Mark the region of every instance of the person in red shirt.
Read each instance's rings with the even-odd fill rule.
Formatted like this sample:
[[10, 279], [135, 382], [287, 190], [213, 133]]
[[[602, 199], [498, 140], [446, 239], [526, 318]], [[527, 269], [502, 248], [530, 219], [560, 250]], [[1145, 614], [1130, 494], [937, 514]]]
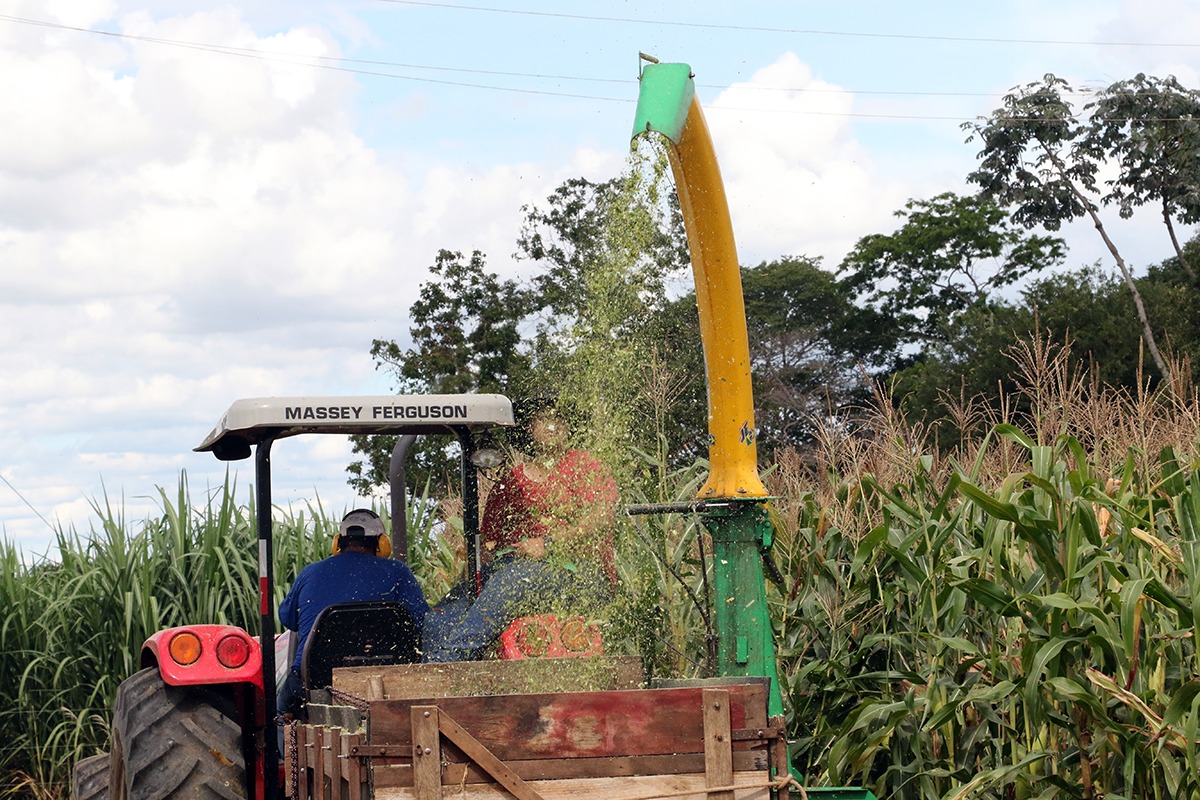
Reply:
[[566, 427], [554, 414], [540, 414], [530, 425], [535, 452], [532, 457], [515, 466], [489, 491], [481, 526], [485, 562], [480, 590], [476, 598], [467, 582], [458, 585], [429, 611], [422, 635], [425, 661], [456, 661], [481, 659], [513, 620], [523, 615], [547, 613], [591, 613], [611, 600], [615, 572], [613, 564], [612, 520], [618, 496], [614, 479], [592, 455], [568, 448]]
[[595, 457], [585, 451], [568, 448], [567, 428], [554, 412], [542, 412], [533, 419], [530, 429], [535, 451], [532, 457], [513, 467], [490, 491], [480, 528], [484, 545], [495, 555], [512, 548], [525, 555], [568, 561], [592, 560], [600, 564], [610, 580], [615, 580], [611, 519], [619, 496], [614, 479]]

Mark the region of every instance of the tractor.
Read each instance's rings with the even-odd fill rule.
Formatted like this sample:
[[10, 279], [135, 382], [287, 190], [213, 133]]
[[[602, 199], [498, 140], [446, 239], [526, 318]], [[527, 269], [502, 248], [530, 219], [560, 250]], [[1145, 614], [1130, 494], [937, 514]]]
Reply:
[[[480, 573], [478, 468], [490, 458], [483, 442], [491, 431], [513, 425], [512, 405], [503, 395], [463, 395], [258, 398], [234, 402], [198, 448], [225, 461], [254, 458], [261, 626], [255, 637], [235, 627], [195, 624], [158, 632], [143, 645], [140, 671], [120, 685], [115, 703], [110, 752], [75, 765], [76, 800], [92, 800], [107, 788], [113, 800], [160, 800], [203, 797], [255, 800], [431, 800], [448, 796], [540, 798], [786, 798], [799, 787], [790, 769], [763, 569], [772, 535], [765, 488], [758, 475], [748, 343], [737, 258], [719, 169], [688, 64], [662, 64], [644, 55], [634, 134], [664, 136], [691, 250], [709, 390], [710, 473], [697, 498], [689, 503], [627, 507], [628, 514], [697, 513], [712, 537], [718, 678], [645, 682], [639, 658], [609, 655], [566, 620], [520, 620], [504, 645], [519, 653], [531, 625], [558, 644], [538, 650], [541, 657], [454, 663], [418, 663], [417, 632], [402, 612], [376, 605], [328, 609], [338, 617], [323, 637], [315, 626], [304, 656], [307, 705], [303, 719], [283, 724], [277, 717], [271, 468], [273, 443], [296, 435], [359, 434], [400, 436], [393, 462], [393, 496], [402, 477], [403, 449], [413, 436], [452, 436], [459, 442], [467, 575]], [[809, 789], [802, 796], [872, 798], [864, 789]]]

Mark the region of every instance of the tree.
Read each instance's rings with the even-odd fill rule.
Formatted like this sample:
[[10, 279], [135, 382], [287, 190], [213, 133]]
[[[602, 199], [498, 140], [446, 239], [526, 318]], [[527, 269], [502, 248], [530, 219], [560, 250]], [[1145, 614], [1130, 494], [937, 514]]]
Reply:
[[[808, 448], [813, 442], [814, 427], [830, 414], [843, 413], [866, 398], [861, 368], [874, 362], [879, 340], [870, 333], [878, 319], [870, 309], [856, 309], [852, 297], [831, 273], [820, 266], [820, 258], [792, 256], [741, 269], [755, 401], [758, 451], [766, 461], [783, 447]], [[707, 455], [707, 406], [704, 363], [695, 293], [691, 289], [657, 314], [650, 336], [658, 344], [652, 360], [653, 384], [644, 391], [649, 397], [669, 395], [671, 401], [663, 425], [677, 466]], [[660, 413], [661, 402], [646, 412]]]
[[[989, 118], [963, 126], [982, 142], [979, 167], [969, 177], [986, 197], [1010, 209], [1015, 223], [1057, 231], [1064, 223], [1084, 216], [1091, 221], [1113, 259], [1132, 298], [1146, 347], [1161, 377], [1169, 373], [1144, 301], [1130, 269], [1099, 215], [1101, 205], [1118, 204], [1123, 218], [1131, 215], [1133, 207], [1153, 199], [1161, 204], [1168, 229], [1174, 238], [1172, 218], [1195, 219], [1193, 178], [1200, 142], [1194, 131], [1200, 109], [1195, 96], [1175, 83], [1141, 77], [1111, 85], [1085, 108], [1094, 111], [1090, 121], [1078, 116], [1066, 97], [1073, 92], [1067, 82], [1048, 74], [1042, 81], [1015, 88]], [[1098, 178], [1101, 166], [1110, 159], [1120, 167], [1119, 176], [1103, 189]]]
[[665, 298], [664, 282], [689, 264], [679, 205], [674, 195], [660, 192], [663, 164], [641, 160], [624, 176], [597, 183], [581, 178], [568, 179], [548, 197], [544, 206], [524, 206], [525, 217], [518, 237], [516, 257], [534, 262], [539, 271], [529, 280], [540, 309], [549, 311], [546, 328], [568, 327], [573, 320], [578, 319], [597, 298], [592, 295], [589, 276], [596, 264], [623, 258], [630, 285], [654, 311]]
[[501, 280], [486, 268], [485, 255], [475, 250], [467, 262], [461, 253], [442, 249], [429, 269], [434, 278], [422, 284], [418, 300], [410, 307], [412, 347], [404, 350], [393, 340], [374, 339], [370, 353], [378, 365], [393, 372], [402, 391], [444, 393], [507, 391], [530, 370], [530, 357], [520, 351], [521, 335], [518, 327], [534, 305], [532, 295], [512, 280]]
[[1011, 398], [1015, 385], [1011, 353], [1014, 345], [1032, 329], [1032, 317], [1025, 306], [999, 300], [973, 306], [962, 313], [946, 338], [932, 344], [887, 375], [887, 383], [898, 406], [909, 420], [927, 425], [935, 433], [938, 445], [944, 448], [955, 446], [968, 431], [961, 427], [979, 421], [956, 414], [955, 408], [999, 409], [1001, 395]]
[[863, 399], [864, 386], [858, 367], [868, 355], [869, 344], [861, 338], [845, 336], [850, 320], [856, 313], [848, 288], [820, 266], [820, 259], [800, 256], [780, 259], [741, 270], [756, 402], [756, 418], [760, 451], [768, 458], [778, 447], [809, 447], [813, 441], [813, 426], [821, 419], [844, 408], [850, 402]]
[[659, 432], [654, 429], [654, 416], [646, 414], [639, 396], [663, 351], [662, 321], [669, 304], [668, 285], [688, 263], [681, 215], [674, 194], [663, 191], [667, 164], [663, 158], [638, 158], [623, 177], [599, 184], [580, 179], [568, 181], [548, 198], [546, 208], [528, 208], [518, 243], [518, 257], [532, 260], [538, 269], [529, 282], [540, 312], [533, 351], [540, 395], [557, 405], [572, 421], [582, 444], [597, 454], [616, 475], [632, 467], [633, 448], [649, 449]]
[[982, 197], [945, 193], [928, 200], [911, 200], [896, 215], [906, 222], [892, 234], [875, 234], [861, 238], [839, 268], [845, 287], [861, 302], [876, 309], [899, 347], [951, 341], [965, 311], [992, 303], [995, 291], [1064, 260], [1064, 244], [1059, 238], [1027, 234], [1008, 220], [1002, 208]]
[[[518, 258], [532, 261], [537, 271], [524, 283], [502, 279], [487, 269], [485, 256], [476, 250], [468, 260], [461, 253], [441, 249], [410, 311], [412, 345], [408, 348], [393, 340], [375, 339], [371, 351], [377, 366], [394, 374], [400, 392], [501, 392], [513, 398], [519, 420], [535, 406], [554, 401], [595, 432], [607, 431], [614, 447], [629, 434], [631, 394], [640, 387], [638, 375], [661, 322], [660, 313], [668, 306], [666, 283], [687, 263], [682, 221], [675, 197], [658, 191], [666, 163], [659, 160], [639, 162], [627, 175], [597, 184], [582, 178], [567, 180], [548, 197], [544, 206], [527, 206], [518, 239]], [[348, 467], [351, 485], [364, 494], [386, 483], [393, 442], [384, 437], [353, 437], [355, 453], [362, 456]], [[408, 470], [410, 487], [419, 489], [430, 476], [439, 489], [450, 460], [433, 445], [420, 441], [410, 459], [416, 466]]]
[[1196, 272], [1180, 246], [1174, 220], [1189, 224], [1200, 220], [1200, 93], [1185, 88], [1172, 76], [1162, 79], [1139, 74], [1132, 79], [1117, 82], [1102, 91], [1088, 108], [1092, 109], [1092, 120], [1086, 140], [1097, 156], [1116, 161], [1120, 168], [1118, 176], [1106, 183], [1110, 189], [1103, 202], [1118, 204], [1121, 218], [1131, 218], [1135, 207], [1150, 203], [1157, 204], [1180, 265], [1195, 282]]
[[[442, 249], [429, 269], [433, 278], [421, 284], [419, 297], [410, 309], [412, 346], [406, 349], [394, 340], [375, 339], [370, 350], [377, 367], [391, 372], [401, 393], [428, 393], [498, 392], [518, 396], [522, 395], [531, 369], [530, 355], [523, 349], [519, 326], [534, 304], [528, 290], [487, 270], [484, 255], [477, 250], [466, 260], [462, 253]], [[353, 452], [363, 457], [349, 464], [350, 484], [364, 496], [376, 486], [386, 485], [394, 437], [352, 436]], [[407, 474], [410, 488], [420, 489], [428, 478], [440, 487], [453, 462], [440, 443], [421, 439], [414, 449]]]

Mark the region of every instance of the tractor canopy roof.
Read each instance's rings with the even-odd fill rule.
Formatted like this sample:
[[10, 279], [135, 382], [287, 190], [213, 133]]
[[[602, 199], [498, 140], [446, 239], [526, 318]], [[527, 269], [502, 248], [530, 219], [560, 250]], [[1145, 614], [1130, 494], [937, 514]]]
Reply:
[[213, 429], [195, 449], [199, 452], [213, 452], [220, 460], [236, 460], [250, 456], [250, 445], [272, 439], [312, 433], [365, 434], [423, 434], [447, 432], [456, 428], [483, 429], [514, 424], [511, 400], [498, 394], [463, 394], [459, 395], [404, 395], [327, 397], [281, 397], [241, 399], [232, 404]]

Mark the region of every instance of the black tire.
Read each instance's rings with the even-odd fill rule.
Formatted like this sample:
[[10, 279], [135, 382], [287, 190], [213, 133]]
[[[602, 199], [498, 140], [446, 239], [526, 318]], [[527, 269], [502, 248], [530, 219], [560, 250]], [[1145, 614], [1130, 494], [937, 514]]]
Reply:
[[165, 684], [155, 667], [134, 674], [118, 688], [114, 709], [110, 758], [111, 799], [116, 800], [244, 800], [246, 793], [242, 733], [227, 702], [211, 687], [176, 687]]
[[109, 788], [110, 758], [108, 752], [77, 761], [73, 768], [71, 790], [71, 800], [107, 800]]

